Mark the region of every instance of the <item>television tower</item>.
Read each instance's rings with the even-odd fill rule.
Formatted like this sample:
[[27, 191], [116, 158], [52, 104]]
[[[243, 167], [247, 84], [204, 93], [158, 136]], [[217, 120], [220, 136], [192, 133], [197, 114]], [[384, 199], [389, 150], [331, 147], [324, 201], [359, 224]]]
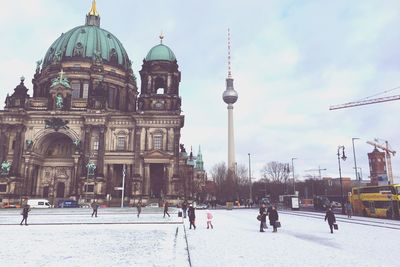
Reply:
[[228, 169], [236, 173], [235, 162], [235, 157], [234, 138], [233, 115], [233, 104], [237, 101], [238, 97], [238, 93], [234, 89], [233, 84], [233, 80], [231, 72], [231, 44], [230, 31], [228, 27], [228, 76], [226, 79], [226, 89], [223, 93], [223, 99], [226, 104], [228, 104], [227, 108], [228, 110]]

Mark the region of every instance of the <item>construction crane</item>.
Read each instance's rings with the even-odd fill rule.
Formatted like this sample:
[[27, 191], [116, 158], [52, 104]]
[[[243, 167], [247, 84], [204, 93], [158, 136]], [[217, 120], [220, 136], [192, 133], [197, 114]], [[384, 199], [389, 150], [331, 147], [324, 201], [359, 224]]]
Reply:
[[394, 157], [396, 152], [395, 150], [390, 149], [388, 141], [383, 141], [385, 142], [385, 146], [381, 144], [378, 143], [380, 139], [376, 138], [375, 137], [374, 142], [370, 141], [365, 142], [377, 148], [379, 148], [385, 151], [385, 155], [387, 167], [387, 171], [390, 184], [393, 184], [393, 176], [391, 160], [391, 153]]
[[319, 172], [319, 178], [321, 179], [322, 178], [321, 173], [321, 171], [325, 171], [328, 169], [324, 168], [321, 169], [319, 165], [318, 169], [313, 169], [305, 170], [306, 172], [317, 171]]
[[329, 110], [333, 110], [347, 108], [365, 105], [387, 102], [396, 100], [400, 100], [400, 95], [396, 95], [385, 97], [375, 98], [371, 98], [373, 97], [382, 94], [387, 93], [394, 90], [400, 89], [400, 86], [399, 86], [374, 95], [370, 96], [358, 101], [355, 101], [337, 105], [333, 105], [329, 107]]

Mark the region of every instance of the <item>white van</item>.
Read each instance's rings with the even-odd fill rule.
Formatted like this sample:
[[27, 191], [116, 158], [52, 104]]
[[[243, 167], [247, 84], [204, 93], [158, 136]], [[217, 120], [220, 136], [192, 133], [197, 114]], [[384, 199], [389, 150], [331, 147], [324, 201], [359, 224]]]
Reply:
[[44, 199], [28, 199], [27, 204], [32, 208], [51, 208], [51, 206], [48, 200]]

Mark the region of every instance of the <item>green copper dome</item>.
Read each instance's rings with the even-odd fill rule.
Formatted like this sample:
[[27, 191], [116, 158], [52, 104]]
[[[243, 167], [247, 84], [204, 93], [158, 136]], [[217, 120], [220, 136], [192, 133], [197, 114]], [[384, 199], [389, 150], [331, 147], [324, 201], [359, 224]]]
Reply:
[[159, 44], [150, 49], [145, 59], [147, 61], [154, 61], [159, 60], [170, 61], [174, 61], [177, 59], [176, 58], [172, 50], [167, 46], [163, 44]]
[[127, 54], [121, 42], [111, 33], [95, 25], [88, 25], [88, 23], [85, 25], [76, 27], [61, 35], [51, 46], [48, 50], [44, 58], [43, 67], [49, 65], [54, 62], [61, 62], [65, 60], [69, 61], [87, 59], [95, 60], [97, 62], [102, 62], [106, 64], [115, 65], [128, 71], [130, 67], [130, 62]]

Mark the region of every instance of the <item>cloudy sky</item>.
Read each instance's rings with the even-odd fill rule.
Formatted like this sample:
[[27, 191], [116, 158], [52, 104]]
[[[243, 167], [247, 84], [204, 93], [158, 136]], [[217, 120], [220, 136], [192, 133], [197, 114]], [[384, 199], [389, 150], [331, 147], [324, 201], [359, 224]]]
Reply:
[[[207, 169], [211, 169], [214, 164], [227, 160], [227, 109], [222, 99], [227, 73], [227, 28], [231, 28], [232, 44], [232, 70], [235, 88], [240, 95], [234, 109], [236, 156], [237, 163], [248, 166], [248, 153], [251, 153], [252, 176], [259, 178], [261, 166], [270, 161], [291, 162], [291, 158], [298, 158], [294, 161], [295, 173], [301, 179], [305, 174], [318, 175], [318, 172], [305, 172], [309, 169], [325, 168], [324, 176], [338, 177], [337, 145], [345, 145], [348, 160], [342, 164], [343, 175], [354, 178], [352, 137], [362, 138], [355, 141], [357, 164], [362, 170], [364, 179], [369, 179], [368, 154], [374, 148], [365, 142], [377, 137], [389, 141], [393, 150], [400, 150], [398, 114], [400, 113], [400, 102], [396, 101], [329, 112], [329, 106], [361, 99], [400, 86], [400, 1], [328, 1], [240, 0], [200, 1], [156, 0], [152, 1], [98, 0], [97, 5], [101, 18], [101, 27], [113, 33], [123, 44], [133, 62], [133, 68], [137, 77], [143, 59], [151, 47], [159, 43], [158, 35], [163, 30], [165, 37], [164, 42], [175, 52], [182, 75], [182, 81], [180, 85], [185, 121], [181, 142], [188, 148], [192, 145], [196, 154], [200, 144]], [[22, 74], [26, 77], [26, 84], [30, 89], [36, 61], [42, 58], [54, 40], [73, 27], [84, 24], [85, 14], [90, 10], [91, 0], [3, 0], [0, 11], [0, 100], [4, 101], [6, 94], [12, 93]], [[400, 176], [400, 156], [395, 156], [392, 161], [394, 174]], [[400, 95], [399, 89], [378, 96]]]

